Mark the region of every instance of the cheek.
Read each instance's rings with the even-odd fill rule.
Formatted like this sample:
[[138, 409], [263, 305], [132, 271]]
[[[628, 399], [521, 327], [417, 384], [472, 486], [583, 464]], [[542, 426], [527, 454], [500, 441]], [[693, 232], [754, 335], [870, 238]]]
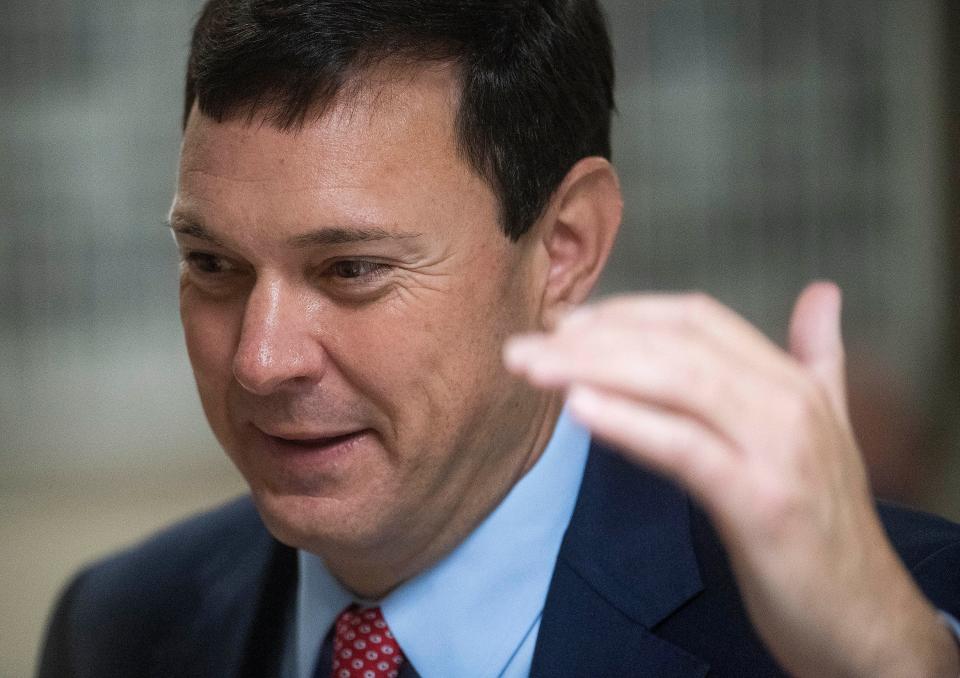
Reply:
[[413, 419], [430, 415], [436, 400], [445, 398], [440, 393], [446, 390], [442, 385], [444, 371], [445, 343], [430, 319], [409, 309], [403, 316], [383, 314], [366, 322], [351, 322], [349, 333], [340, 335], [337, 347], [328, 348], [332, 360], [354, 389], [376, 406], [393, 425], [394, 434], [407, 433]]
[[181, 299], [181, 318], [187, 350], [203, 405], [211, 424], [218, 418], [213, 410], [215, 402], [222, 401], [227, 391], [227, 386], [232, 379], [232, 363], [236, 344], [234, 328], [237, 324], [230, 309], [208, 304]]
[[394, 435], [412, 445], [411, 437], [457, 435], [451, 428], [466, 426], [496, 397], [508, 376], [500, 358], [502, 343], [509, 334], [522, 328], [527, 313], [508, 306], [515, 297], [503, 293], [504, 279], [489, 273], [480, 283], [472, 284], [473, 278], [466, 276], [455, 286], [400, 302], [389, 313], [380, 309], [341, 325], [349, 328], [349, 336], [341, 335], [334, 359], [349, 381], [382, 412], [393, 425]]

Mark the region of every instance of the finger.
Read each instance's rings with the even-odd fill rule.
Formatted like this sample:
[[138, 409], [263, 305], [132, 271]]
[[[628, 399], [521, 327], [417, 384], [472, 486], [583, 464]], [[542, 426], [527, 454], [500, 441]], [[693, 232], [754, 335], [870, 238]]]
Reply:
[[716, 498], [736, 481], [736, 463], [729, 447], [712, 432], [689, 418], [650, 406], [640, 404], [625, 398], [586, 386], [577, 385], [570, 390], [567, 404], [573, 416], [590, 429], [593, 433], [619, 450], [629, 459], [675, 480], [706, 504], [716, 504]]
[[[651, 329], [644, 331], [608, 323], [595, 326], [583, 326], [559, 336], [512, 340], [504, 354], [508, 367], [541, 388], [562, 389], [575, 382], [693, 418], [729, 442], [770, 451], [779, 446], [778, 413], [777, 406], [790, 396], [792, 382], [732, 359], [720, 348], [687, 334]], [[795, 365], [791, 365], [793, 379], [805, 378]], [[758, 445], [757, 438], [769, 438]]]
[[846, 413], [845, 357], [841, 331], [841, 292], [835, 284], [830, 282], [816, 282], [807, 286], [797, 299], [791, 318], [789, 334], [790, 353], [825, 387], [836, 411]]
[[661, 327], [670, 328], [680, 333], [689, 333], [721, 346], [732, 355], [740, 356], [741, 361], [783, 369], [784, 351], [739, 314], [710, 296], [699, 293], [679, 294], [649, 294], [614, 297], [591, 305], [578, 308], [561, 321], [556, 329], [559, 335], [570, 327], [608, 322], [633, 325], [639, 328]]

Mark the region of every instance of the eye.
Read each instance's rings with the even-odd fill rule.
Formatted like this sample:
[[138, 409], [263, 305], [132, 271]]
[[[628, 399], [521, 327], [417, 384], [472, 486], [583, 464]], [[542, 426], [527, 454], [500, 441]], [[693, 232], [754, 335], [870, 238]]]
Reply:
[[390, 267], [389, 265], [378, 262], [363, 260], [342, 260], [333, 263], [329, 269], [332, 276], [343, 279], [360, 281], [362, 282], [375, 280], [386, 274]]
[[226, 259], [222, 257], [206, 252], [187, 252], [184, 257], [185, 263], [193, 270], [200, 273], [210, 275], [214, 275], [232, 272], [236, 270], [236, 266]]

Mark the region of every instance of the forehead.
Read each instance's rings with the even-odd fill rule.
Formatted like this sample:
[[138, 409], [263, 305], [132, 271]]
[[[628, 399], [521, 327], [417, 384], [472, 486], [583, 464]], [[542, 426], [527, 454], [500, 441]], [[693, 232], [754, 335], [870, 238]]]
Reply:
[[284, 132], [264, 119], [233, 119], [218, 123], [193, 109], [184, 135], [174, 212], [200, 213], [207, 222], [213, 211], [221, 219], [225, 210], [232, 221], [243, 218], [262, 222], [280, 217], [288, 222], [316, 221], [319, 212], [331, 218], [380, 222], [410, 218], [405, 212], [444, 211], [466, 201], [491, 202], [489, 187], [459, 155], [455, 127], [459, 88], [453, 67], [438, 64], [413, 67], [382, 65], [355, 77], [319, 117], [309, 118], [298, 128]]

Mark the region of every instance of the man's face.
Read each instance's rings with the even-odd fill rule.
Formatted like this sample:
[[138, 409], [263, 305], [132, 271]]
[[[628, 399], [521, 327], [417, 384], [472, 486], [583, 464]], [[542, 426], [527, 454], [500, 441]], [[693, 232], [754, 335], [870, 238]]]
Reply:
[[220, 443], [244, 475], [271, 531], [286, 543], [320, 552], [350, 547], [375, 553], [395, 547], [400, 540], [429, 542], [501, 496], [517, 476], [538, 433], [531, 430], [544, 401], [507, 374], [499, 361], [502, 342], [509, 334], [538, 327], [544, 264], [532, 237], [513, 244], [498, 229], [498, 203], [491, 189], [457, 154], [453, 127], [457, 90], [450, 70], [435, 67], [367, 83], [356, 98], [336, 103], [319, 121], [309, 120], [299, 132], [282, 132], [259, 120], [217, 123], [193, 110], [184, 138], [177, 193], [170, 218], [182, 255], [181, 312], [188, 350], [206, 415]]

